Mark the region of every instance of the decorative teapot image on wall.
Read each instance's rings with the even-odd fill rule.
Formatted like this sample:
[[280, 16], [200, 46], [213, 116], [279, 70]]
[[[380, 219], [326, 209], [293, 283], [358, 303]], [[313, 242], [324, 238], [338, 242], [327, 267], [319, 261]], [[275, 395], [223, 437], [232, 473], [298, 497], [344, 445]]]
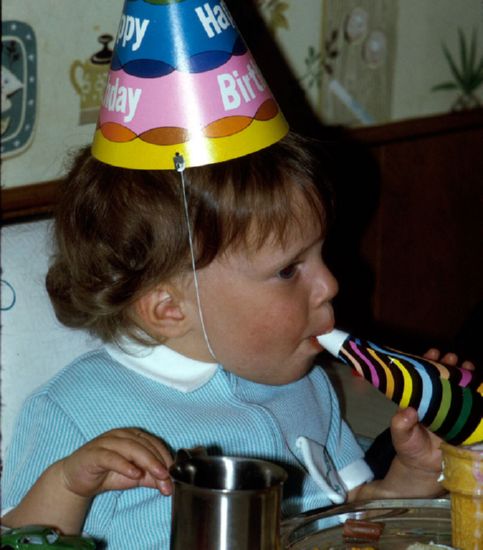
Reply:
[[77, 93], [80, 97], [80, 106], [79, 123], [80, 125], [96, 123], [101, 102], [112, 57], [112, 51], [109, 47], [109, 43], [113, 40], [113, 36], [109, 34], [103, 34], [98, 37], [98, 42], [102, 45], [102, 49], [95, 53], [90, 58], [83, 61], [79, 60], [75, 60], [72, 64], [70, 70], [70, 78], [72, 85]]

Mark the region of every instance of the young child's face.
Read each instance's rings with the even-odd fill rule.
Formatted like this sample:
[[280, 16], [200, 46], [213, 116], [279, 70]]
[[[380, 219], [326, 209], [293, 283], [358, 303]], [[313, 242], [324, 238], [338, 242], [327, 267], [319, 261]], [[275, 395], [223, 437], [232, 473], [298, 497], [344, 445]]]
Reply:
[[304, 209], [304, 226], [302, 230], [296, 223], [287, 233], [287, 241], [283, 247], [272, 238], [257, 250], [235, 249], [217, 258], [207, 267], [199, 271], [199, 283], [202, 307], [207, 333], [216, 358], [227, 370], [252, 381], [273, 385], [285, 384], [297, 380], [307, 373], [321, 347], [315, 341], [314, 336], [330, 331], [334, 325], [333, 309], [330, 302], [337, 292], [337, 283], [323, 261], [321, 253], [323, 237], [319, 223], [306, 205]]

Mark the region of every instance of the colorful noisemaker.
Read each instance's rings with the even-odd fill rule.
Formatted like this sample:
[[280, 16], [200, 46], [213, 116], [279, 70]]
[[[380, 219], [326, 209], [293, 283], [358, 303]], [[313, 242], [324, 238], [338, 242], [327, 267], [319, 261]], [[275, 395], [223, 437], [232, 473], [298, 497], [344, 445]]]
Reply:
[[184, 157], [186, 167], [215, 163], [242, 156], [266, 147], [281, 139], [288, 132], [288, 126], [258, 68], [239, 33], [229, 12], [222, 0], [126, 0], [113, 54], [112, 61], [92, 148], [93, 155], [103, 162], [122, 167], [138, 169], [174, 169], [173, 158], [177, 152]]
[[402, 408], [412, 407], [417, 410], [420, 422], [447, 442], [454, 445], [470, 445], [483, 441], [483, 383], [481, 371], [446, 366], [438, 362], [377, 345], [354, 337], [342, 331], [335, 330], [328, 334], [317, 337], [320, 344], [332, 354], [351, 366], [364, 378]]

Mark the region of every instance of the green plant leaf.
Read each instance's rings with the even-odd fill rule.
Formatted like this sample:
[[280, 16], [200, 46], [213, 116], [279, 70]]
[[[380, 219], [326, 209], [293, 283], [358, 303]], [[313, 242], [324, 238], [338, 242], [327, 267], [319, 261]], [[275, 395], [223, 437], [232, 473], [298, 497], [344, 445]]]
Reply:
[[476, 91], [483, 83], [483, 57], [482, 57], [478, 66], [473, 70], [471, 75], [467, 82], [467, 94]]
[[480, 59], [478, 67], [474, 70], [475, 74], [480, 75], [480, 76], [483, 75], [483, 55]]
[[479, 73], [475, 72], [469, 79], [467, 84], [468, 92], [472, 92], [475, 91], [482, 85], [483, 81], [483, 71], [482, 69]]
[[474, 27], [472, 34], [470, 45], [470, 49], [468, 61], [468, 65], [472, 72], [476, 69], [475, 62], [476, 64], [477, 42], [477, 37], [476, 30]]
[[464, 89], [464, 81], [458, 70], [458, 69], [450, 53], [445, 44], [443, 44], [443, 51], [448, 63], [450, 67], [450, 69], [455, 79], [461, 88]]
[[434, 86], [430, 89], [433, 91], [442, 91], [458, 89], [458, 85], [454, 82], [446, 82]]
[[458, 27], [458, 45], [459, 51], [458, 64], [444, 42], [442, 45], [443, 52], [447, 61], [454, 80], [453, 82], [445, 82], [433, 87], [432, 90], [451, 90], [458, 89], [462, 92], [463, 96], [471, 96], [474, 92], [483, 82], [483, 57], [478, 58], [478, 49], [476, 29], [473, 29], [471, 36], [468, 40], [462, 29]]
[[461, 76], [463, 81], [467, 80], [469, 75], [468, 64], [468, 60], [466, 40], [463, 32], [461, 28], [458, 28], [459, 46], [460, 50], [461, 68]]

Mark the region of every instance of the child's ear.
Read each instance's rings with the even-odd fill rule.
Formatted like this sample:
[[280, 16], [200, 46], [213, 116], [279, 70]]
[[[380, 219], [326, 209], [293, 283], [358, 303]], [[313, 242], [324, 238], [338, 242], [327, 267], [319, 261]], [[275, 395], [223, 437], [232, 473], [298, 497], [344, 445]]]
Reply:
[[177, 293], [164, 287], [160, 287], [152, 290], [139, 298], [134, 304], [134, 310], [137, 317], [146, 331], [154, 337], [169, 338], [173, 338], [181, 336], [185, 334], [187, 329], [187, 319], [184, 313], [180, 299], [176, 298]]

